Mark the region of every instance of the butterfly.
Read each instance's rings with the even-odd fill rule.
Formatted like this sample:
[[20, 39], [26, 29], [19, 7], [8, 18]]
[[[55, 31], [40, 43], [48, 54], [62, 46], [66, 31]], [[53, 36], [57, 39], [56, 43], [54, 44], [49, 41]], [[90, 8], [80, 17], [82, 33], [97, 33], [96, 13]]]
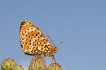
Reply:
[[20, 43], [24, 53], [28, 55], [33, 55], [31, 56], [40, 55], [44, 55], [46, 58], [46, 56], [51, 57], [53, 57], [54, 61], [55, 59], [53, 54], [55, 54], [58, 50], [58, 48], [52, 45], [46, 37], [50, 38], [52, 42], [53, 44], [53, 42], [49, 35], [44, 36], [44, 35], [39, 28], [30, 21], [28, 20], [24, 20], [26, 21], [22, 21], [20, 25], [20, 29], [19, 34]]

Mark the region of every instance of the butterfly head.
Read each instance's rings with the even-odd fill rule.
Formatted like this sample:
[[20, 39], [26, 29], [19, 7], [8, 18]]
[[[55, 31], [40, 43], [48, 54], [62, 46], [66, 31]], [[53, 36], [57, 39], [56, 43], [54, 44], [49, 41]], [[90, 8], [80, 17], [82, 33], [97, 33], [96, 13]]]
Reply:
[[57, 47], [54, 47], [54, 53], [56, 53], [58, 51], [58, 46], [62, 43], [64, 42], [62, 40], [57, 46]]
[[55, 54], [58, 50], [58, 47], [54, 47], [54, 52]]

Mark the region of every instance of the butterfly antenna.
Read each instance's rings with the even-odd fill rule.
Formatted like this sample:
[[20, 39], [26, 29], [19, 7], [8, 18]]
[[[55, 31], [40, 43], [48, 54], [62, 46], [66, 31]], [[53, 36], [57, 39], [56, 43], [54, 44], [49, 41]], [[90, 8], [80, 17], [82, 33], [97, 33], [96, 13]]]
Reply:
[[62, 43], [64, 42], [62, 40], [57, 46], [57, 47]]
[[46, 37], [47, 35], [48, 39], [49, 37], [52, 42], [55, 47], [55, 45], [53, 41], [47, 33]]

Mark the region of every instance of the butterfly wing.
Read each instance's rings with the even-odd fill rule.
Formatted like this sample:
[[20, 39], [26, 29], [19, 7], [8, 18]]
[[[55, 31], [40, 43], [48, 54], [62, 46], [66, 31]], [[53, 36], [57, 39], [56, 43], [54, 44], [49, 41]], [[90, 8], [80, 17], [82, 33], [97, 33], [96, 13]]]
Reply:
[[53, 48], [51, 44], [46, 38], [39, 28], [36, 26], [31, 22], [27, 20], [22, 22], [21, 22], [19, 34], [20, 42], [22, 48], [25, 54], [31, 55], [42, 54], [46, 52], [51, 52], [51, 51]]

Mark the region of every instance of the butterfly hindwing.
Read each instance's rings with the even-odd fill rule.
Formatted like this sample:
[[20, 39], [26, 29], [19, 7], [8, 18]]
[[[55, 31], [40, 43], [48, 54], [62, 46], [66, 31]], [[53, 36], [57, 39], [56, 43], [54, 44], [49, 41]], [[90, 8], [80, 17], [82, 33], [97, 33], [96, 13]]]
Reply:
[[20, 41], [21, 46], [25, 54], [32, 55], [40, 54], [44, 54], [47, 55], [45, 54], [49, 55], [50, 52], [52, 55], [53, 47], [51, 43], [50, 43], [41, 31], [40, 29], [31, 22], [27, 20], [22, 22], [21, 22], [19, 35]]

